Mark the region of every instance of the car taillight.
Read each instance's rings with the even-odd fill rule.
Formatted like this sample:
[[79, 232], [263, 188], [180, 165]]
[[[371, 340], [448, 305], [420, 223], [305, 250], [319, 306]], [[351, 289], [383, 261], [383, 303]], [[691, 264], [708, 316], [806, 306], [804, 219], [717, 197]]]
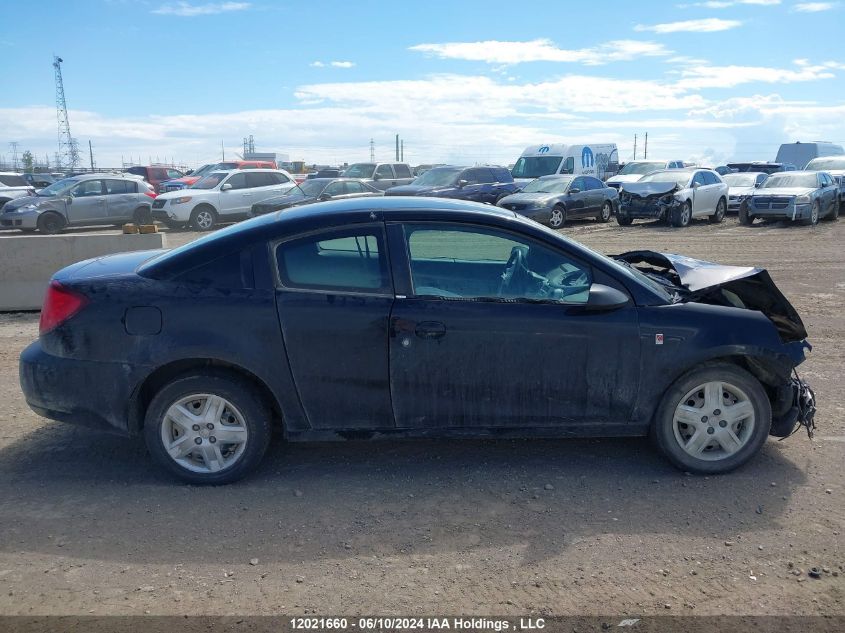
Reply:
[[154, 199], [158, 196], [157, 195], [155, 192], [151, 191], [145, 191], [144, 194]]
[[54, 329], [80, 311], [90, 301], [83, 295], [67, 288], [57, 281], [51, 281], [44, 300], [40, 317], [39, 334], [42, 335]]

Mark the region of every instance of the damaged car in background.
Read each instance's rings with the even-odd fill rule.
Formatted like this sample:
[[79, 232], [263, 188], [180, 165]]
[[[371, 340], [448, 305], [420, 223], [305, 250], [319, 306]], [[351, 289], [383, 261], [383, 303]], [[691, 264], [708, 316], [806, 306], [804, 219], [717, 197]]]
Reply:
[[39, 338], [20, 354], [20, 382], [29, 407], [48, 418], [145, 438], [154, 461], [171, 474], [194, 484], [223, 484], [244, 476], [259, 464], [276, 428], [290, 441], [357, 440], [401, 437], [496, 437], [652, 436], [667, 459], [685, 471], [714, 474], [736, 469], [757, 454], [769, 435], [786, 437], [801, 425], [813, 429], [813, 392], [793, 374], [809, 346], [801, 319], [764, 270], [721, 266], [677, 256], [642, 251], [609, 258], [512, 211], [478, 203], [427, 197], [377, 197], [316, 203], [250, 219], [173, 250], [122, 253], [76, 263], [54, 274], [42, 308]]
[[646, 175], [636, 182], [622, 184], [620, 194], [620, 210], [616, 217], [619, 225], [628, 227], [636, 218], [661, 220], [676, 227], [686, 227], [695, 218], [708, 217], [711, 223], [719, 223], [723, 221], [727, 209], [728, 199], [728, 187], [717, 173], [708, 169], [693, 169], [658, 170]]
[[839, 218], [839, 185], [829, 173], [820, 171], [792, 171], [774, 174], [762, 183], [739, 210], [739, 220], [741, 224], [749, 226], [758, 218], [770, 220], [788, 220], [806, 225], [816, 225], [820, 219], [832, 221]]

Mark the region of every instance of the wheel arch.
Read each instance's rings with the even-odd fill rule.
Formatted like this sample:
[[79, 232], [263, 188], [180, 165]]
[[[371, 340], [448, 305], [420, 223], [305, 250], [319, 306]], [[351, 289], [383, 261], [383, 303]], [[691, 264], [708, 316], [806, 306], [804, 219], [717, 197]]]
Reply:
[[131, 435], [138, 435], [142, 431], [147, 410], [157, 391], [178, 377], [190, 375], [197, 370], [211, 370], [222, 375], [234, 376], [248, 381], [258, 389], [273, 412], [276, 421], [283, 426], [284, 417], [281, 403], [267, 383], [251, 371], [239, 365], [213, 358], [187, 358], [173, 361], [155, 369], [138, 384], [130, 397], [128, 421], [128, 430]]

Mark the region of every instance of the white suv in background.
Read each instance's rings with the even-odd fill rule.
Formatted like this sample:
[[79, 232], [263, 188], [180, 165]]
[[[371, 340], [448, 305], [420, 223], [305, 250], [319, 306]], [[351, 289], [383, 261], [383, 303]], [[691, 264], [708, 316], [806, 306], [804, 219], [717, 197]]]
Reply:
[[153, 202], [152, 211], [154, 219], [162, 221], [171, 228], [187, 225], [198, 231], [209, 231], [219, 222], [232, 222], [249, 217], [252, 205], [285, 192], [295, 187], [296, 183], [291, 175], [283, 170], [257, 169], [238, 169], [234, 170], [216, 170], [208, 174], [189, 188], [160, 194]]

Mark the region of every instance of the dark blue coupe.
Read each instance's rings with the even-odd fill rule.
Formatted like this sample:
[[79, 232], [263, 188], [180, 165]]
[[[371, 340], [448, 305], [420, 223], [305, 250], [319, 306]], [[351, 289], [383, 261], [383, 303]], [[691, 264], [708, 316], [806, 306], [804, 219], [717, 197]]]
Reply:
[[486, 205], [439, 199], [393, 197], [319, 203], [255, 218], [219, 231], [178, 249], [111, 255], [74, 264], [53, 276], [42, 311], [40, 337], [21, 354], [20, 382], [31, 409], [50, 418], [144, 437], [156, 463], [192, 483], [226, 484], [258, 465], [276, 428], [289, 440], [366, 439], [398, 436], [652, 436], [663, 453], [682, 470], [723, 473], [744, 463], [761, 448], [768, 435], [788, 436], [799, 423], [812, 426], [812, 391], [790, 374], [804, 359], [806, 332], [796, 312], [762, 269], [729, 267], [645, 251], [608, 258], [511, 211]]

